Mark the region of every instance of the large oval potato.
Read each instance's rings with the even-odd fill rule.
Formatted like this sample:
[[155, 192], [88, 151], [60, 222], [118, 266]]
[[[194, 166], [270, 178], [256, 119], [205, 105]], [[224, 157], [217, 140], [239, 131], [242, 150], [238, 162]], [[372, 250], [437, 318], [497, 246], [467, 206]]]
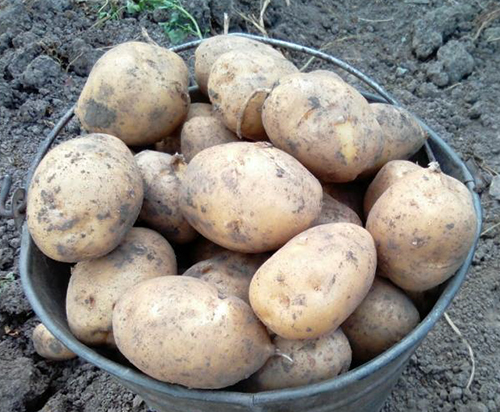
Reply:
[[176, 257], [172, 248], [162, 236], [152, 230], [144, 228], [132, 228], [119, 246], [109, 254], [100, 258], [77, 263], [72, 269], [72, 275], [69, 282], [66, 299], [66, 310], [69, 327], [74, 335], [81, 341], [90, 345], [114, 345], [112, 330], [112, 312], [116, 302], [125, 292], [133, 286], [145, 280], [161, 276], [170, 276], [177, 275]]
[[363, 226], [362, 222], [358, 215], [351, 209], [347, 206], [325, 193], [323, 195], [323, 204], [322, 208], [321, 213], [315, 224], [316, 226], [319, 225], [331, 223], [341, 223], [339, 222], [352, 223], [361, 226]]
[[101, 134], [92, 134], [64, 142], [53, 149], [42, 159], [35, 172], [29, 188], [27, 208], [27, 225], [34, 242], [44, 254], [55, 260], [65, 262], [76, 262], [105, 255], [116, 247], [133, 225], [141, 209], [143, 198], [143, 182], [138, 168], [132, 154], [123, 142], [113, 136]]
[[43, 357], [50, 360], [60, 361], [72, 359], [76, 357], [76, 354], [71, 351], [50, 332], [41, 322], [40, 324], [35, 327], [32, 334], [32, 341], [36, 352]]
[[196, 238], [198, 234], [184, 217], [180, 209], [179, 200], [182, 179], [185, 172], [186, 164], [181, 156], [177, 155], [172, 156], [166, 153], [145, 150], [137, 154], [135, 158], [144, 181], [144, 201], [139, 218], [149, 226], [164, 236], [169, 241], [181, 244], [190, 242]]
[[337, 329], [362, 301], [368, 292], [374, 279], [377, 259], [374, 242], [370, 235], [364, 228], [348, 223], [334, 223], [314, 227], [298, 235], [291, 240], [262, 265], [253, 278], [250, 287], [250, 302], [255, 313], [267, 327], [280, 336], [287, 339], [313, 339]]
[[293, 362], [284, 357], [275, 356], [270, 358], [266, 363], [251, 379], [259, 391], [267, 391], [308, 385], [332, 378], [349, 370], [352, 358], [352, 352], [348, 339], [340, 328], [319, 338], [304, 340], [289, 340], [279, 337], [274, 338], [273, 343], [279, 352], [291, 358]]
[[309, 73], [298, 73], [283, 77], [273, 89], [263, 106], [262, 119], [267, 134], [274, 145], [294, 156], [323, 182], [351, 182], [364, 171], [374, 166], [383, 151], [383, 134], [374, 114], [365, 98], [355, 89], [343, 81], [335, 73], [324, 71], [317, 71]]
[[477, 220], [473, 205], [472, 197], [465, 185], [453, 178], [442, 173], [434, 162], [429, 168], [416, 171], [404, 177], [388, 188], [371, 209], [366, 226], [376, 242], [380, 268], [392, 282], [403, 289], [413, 291], [421, 291], [433, 288], [451, 277], [464, 261], [475, 239]]
[[275, 250], [297, 234], [311, 226], [321, 212], [322, 190], [320, 183], [296, 159], [264, 142], [256, 143], [239, 142], [215, 146], [200, 152], [188, 165], [183, 181], [180, 202], [184, 215], [191, 225], [205, 237], [228, 249], [245, 253], [255, 253]]
[[208, 93], [215, 112], [222, 120], [227, 127], [238, 135], [253, 140], [267, 140], [266, 132], [262, 122], [262, 106], [269, 90], [277, 80], [292, 73], [297, 73], [298, 69], [289, 61], [284, 58], [259, 51], [245, 49], [230, 51], [220, 56], [213, 65], [210, 74], [208, 85]]
[[140, 42], [127, 42], [114, 47], [103, 55], [95, 64], [77, 102], [75, 112], [86, 131], [108, 133], [120, 138], [128, 145], [136, 146], [152, 144], [171, 134], [184, 119], [188, 111], [190, 102], [188, 91], [188, 70], [183, 60], [175, 53], [162, 47]]
[[353, 359], [358, 362], [366, 362], [376, 357], [408, 335], [418, 324], [420, 320], [419, 312], [409, 297], [405, 295], [403, 291], [392, 285], [389, 281], [380, 278], [376, 278], [367, 296], [354, 312], [342, 325], [342, 329], [349, 340], [352, 350]]
[[230, 35], [218, 35], [203, 40], [197, 48], [195, 52], [195, 78], [201, 92], [208, 95], [208, 82], [210, 73], [213, 65], [219, 57], [223, 54], [236, 49], [249, 50], [255, 50], [275, 56], [279, 58], [285, 57], [277, 50], [266, 44], [245, 37]]
[[113, 329], [118, 349], [140, 370], [158, 380], [184, 385], [190, 388], [215, 389], [230, 386], [248, 377], [260, 368], [274, 352], [274, 348], [264, 327], [253, 314], [251, 308], [240, 299], [233, 296], [221, 296], [214, 286], [199, 279], [186, 276], [164, 277], [146, 281], [129, 290], [118, 302], [113, 313]]

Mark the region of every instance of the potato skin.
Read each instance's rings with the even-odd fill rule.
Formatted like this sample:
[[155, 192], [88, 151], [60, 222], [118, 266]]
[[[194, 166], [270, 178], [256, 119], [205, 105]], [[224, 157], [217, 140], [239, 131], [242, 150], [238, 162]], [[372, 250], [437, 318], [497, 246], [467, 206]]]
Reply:
[[132, 228], [123, 241], [116, 249], [106, 256], [96, 259], [78, 263], [73, 267], [66, 298], [66, 310], [69, 327], [74, 335], [81, 341], [89, 345], [115, 345], [112, 333], [112, 311], [117, 300], [129, 289], [142, 281], [161, 276], [173, 276], [177, 274], [176, 258], [173, 249], [163, 237], [150, 229], [142, 228]]
[[226, 128], [222, 121], [214, 117], [203, 117], [199, 116], [191, 119], [184, 124], [181, 135], [181, 151], [187, 162], [190, 162], [195, 155], [205, 149], [216, 145], [234, 142], [239, 142], [238, 138], [233, 132]]
[[158, 232], [169, 241], [180, 244], [188, 243], [196, 238], [198, 234], [187, 221], [182, 214], [179, 204], [179, 196], [186, 165], [181, 155], [172, 155], [146, 150], [137, 154], [135, 158], [144, 181], [144, 200], [139, 219]]
[[413, 291], [423, 291], [441, 284], [454, 274], [463, 262], [473, 244], [476, 233], [476, 217], [471, 196], [467, 188], [459, 181], [440, 172], [435, 162], [429, 168], [411, 173], [389, 187], [373, 206], [368, 217], [366, 227], [376, 241], [380, 268], [392, 282], [403, 289]]
[[261, 367], [274, 352], [274, 348], [265, 329], [252, 312], [251, 308], [240, 299], [233, 296], [222, 297], [214, 286], [201, 280], [187, 276], [157, 278], [143, 282], [131, 289], [118, 301], [113, 314], [113, 329], [118, 348], [132, 363], [145, 373], [161, 381], [180, 384], [190, 388], [215, 389], [229, 386], [248, 377]]
[[161, 47], [139, 42], [126, 42], [111, 49], [96, 62], [78, 100], [75, 112], [86, 131], [107, 133], [119, 137], [128, 145], [135, 146], [152, 144], [168, 136], [184, 119], [189, 109], [190, 99], [188, 92], [188, 69], [183, 60], [173, 52]]
[[199, 262], [210, 259], [221, 253], [228, 250], [219, 245], [211, 241], [200, 235], [196, 240], [189, 245], [189, 249], [188, 256], [189, 260], [193, 265]]
[[277, 50], [263, 43], [244, 37], [224, 35], [217, 35], [204, 40], [197, 48], [195, 52], [195, 78], [201, 92], [208, 96], [208, 82], [210, 73], [213, 65], [219, 57], [223, 54], [236, 49], [251, 50], [255, 50], [272, 55], [279, 58], [285, 57]]
[[358, 362], [366, 362], [376, 357], [408, 335], [420, 322], [419, 312], [409, 297], [405, 295], [403, 291], [393, 285], [389, 281], [376, 277], [372, 286], [366, 297], [350, 317], [343, 323], [342, 328], [350, 343], [354, 360]]
[[323, 204], [321, 213], [314, 226], [331, 223], [341, 223], [339, 222], [352, 223], [361, 226], [363, 226], [362, 222], [358, 215], [351, 209], [347, 206], [328, 195], [329, 194], [323, 193]]
[[408, 174], [422, 169], [423, 168], [414, 163], [404, 160], [394, 160], [387, 163], [382, 167], [368, 187], [366, 191], [363, 203], [365, 217], [367, 217], [371, 209], [380, 196], [393, 184]]
[[351, 363], [352, 355], [351, 347], [347, 338], [340, 328], [319, 338], [307, 340], [288, 340], [277, 336], [272, 342], [280, 352], [287, 355], [293, 359], [293, 363], [282, 357], [275, 356], [270, 358], [263, 367], [251, 378], [259, 391], [265, 391], [296, 387], [315, 383], [332, 378], [348, 371]]
[[325, 71], [316, 71], [309, 73], [298, 73], [281, 78], [264, 103], [262, 115], [263, 124], [271, 142], [277, 147], [289, 153], [296, 158], [323, 182], [350, 182], [365, 170], [373, 167], [383, 151], [383, 138], [382, 131], [368, 103], [358, 91], [340, 79], [336, 74]]
[[92, 134], [67, 141], [55, 147], [42, 159], [35, 172], [29, 188], [27, 208], [27, 224], [33, 240], [44, 254], [55, 260], [63, 262], [76, 262], [105, 255], [118, 245], [137, 219], [143, 200], [143, 184], [138, 167], [131, 153], [124, 143], [115, 137], [103, 134]]
[[253, 278], [250, 287], [250, 302], [255, 313], [267, 327], [280, 336], [287, 339], [313, 339], [337, 329], [366, 296], [374, 278], [377, 259], [373, 239], [364, 228], [348, 223], [333, 223], [314, 227], [298, 235], [291, 240], [262, 265]]
[[50, 360], [60, 361], [72, 359], [76, 357], [76, 354], [71, 351], [54, 336], [43, 324], [39, 324], [34, 329], [32, 335], [32, 339], [35, 351], [41, 356]]
[[[297, 73], [298, 69], [289, 61], [284, 58], [267, 53], [245, 49], [231, 51], [221, 55], [213, 65], [208, 82], [208, 94], [215, 112], [229, 129], [241, 136], [256, 141], [268, 139], [262, 121], [262, 106], [268, 94], [268, 90], [280, 78], [293, 73]], [[238, 127], [239, 122], [241, 126], [239, 132]]]
[[356, 213], [358, 217], [363, 218], [363, 200], [367, 184], [363, 181], [356, 182], [344, 183], [335, 183], [323, 184], [323, 188], [324, 192], [336, 200], [347, 206]]
[[277, 249], [297, 234], [311, 226], [321, 212], [322, 192], [320, 182], [294, 158], [264, 142], [255, 143], [239, 142], [215, 146], [198, 153], [188, 165], [182, 185], [180, 204], [184, 215], [193, 227], [205, 237], [227, 249], [247, 253], [258, 253]]

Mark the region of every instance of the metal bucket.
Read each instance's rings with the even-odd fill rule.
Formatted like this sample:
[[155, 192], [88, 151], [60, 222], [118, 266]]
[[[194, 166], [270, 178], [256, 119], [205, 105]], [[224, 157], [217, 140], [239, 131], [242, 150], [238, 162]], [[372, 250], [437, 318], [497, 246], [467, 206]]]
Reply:
[[[423, 125], [431, 137], [420, 155], [429, 160], [438, 160], [443, 171], [466, 184], [472, 195], [478, 223], [477, 234], [474, 244], [461, 268], [443, 287], [439, 298], [430, 312], [416, 328], [400, 342], [373, 360], [338, 377], [312, 385], [289, 389], [258, 393], [247, 393], [225, 390], [214, 391], [204, 390], [192, 390], [179, 386], [160, 382], [143, 374], [123, 360], [118, 360], [104, 350], [87, 347], [74, 338], [68, 327], [65, 314], [65, 295], [70, 273], [70, 265], [56, 262], [44, 256], [33, 242], [25, 224], [23, 228], [20, 262], [21, 276], [25, 292], [34, 310], [50, 331], [76, 354], [109, 373], [125, 386], [142, 397], [150, 407], [160, 412], [228, 412], [245, 411], [294, 412], [375, 412], [381, 409], [391, 390], [399, 378], [409, 358], [443, 314], [464, 280], [474, 254], [479, 236], [482, 218], [482, 213], [478, 195], [474, 191], [474, 181], [466, 166], [445, 142], [430, 129]], [[357, 77], [378, 94], [364, 94], [369, 100], [397, 104], [393, 98], [371, 79], [342, 61], [319, 51], [282, 41], [246, 35], [269, 44], [310, 55], [331, 63]], [[73, 108], [61, 120], [41, 146], [28, 175], [26, 184], [27, 188], [33, 172], [57, 135], [73, 115]], [[199, 40], [171, 49], [178, 52], [197, 47]], [[17, 215], [24, 205], [17, 206]], [[8, 190], [1, 190], [4, 195]]]

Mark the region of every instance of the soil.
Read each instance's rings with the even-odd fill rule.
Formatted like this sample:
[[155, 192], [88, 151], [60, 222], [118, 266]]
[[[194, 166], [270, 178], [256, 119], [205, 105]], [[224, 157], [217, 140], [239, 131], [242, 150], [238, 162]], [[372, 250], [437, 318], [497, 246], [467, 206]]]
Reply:
[[[492, 228], [500, 219], [500, 178], [492, 179], [500, 170], [500, 18], [490, 19], [500, 3], [486, 0], [416, 0], [366, 1], [290, 0], [290, 6], [283, 0], [273, 0], [266, 13], [265, 26], [269, 36], [320, 48], [347, 61], [371, 76], [440, 134], [461, 156], [475, 172], [485, 214], [484, 229]], [[94, 62], [110, 46], [132, 39], [141, 39], [141, 28], [145, 28], [153, 40], [168, 47], [168, 40], [158, 23], [166, 19], [165, 12], [147, 12], [137, 16], [123, 15], [115, 20], [98, 21], [98, 8], [105, 3], [81, 0], [0, 0], [0, 176], [9, 173], [13, 178], [15, 187], [20, 187], [39, 144], [66, 110], [74, 103]], [[472, 385], [466, 389], [471, 369], [471, 360], [466, 345], [444, 320], [440, 321], [413, 357], [385, 406], [383, 411], [459, 411], [486, 412], [500, 411], [500, 255], [500, 226], [482, 235], [470, 274], [447, 313], [473, 348], [476, 369]], [[146, 411], [147, 407], [138, 398], [95, 367], [80, 360], [57, 363], [44, 360], [35, 354], [29, 335], [38, 321], [23, 294], [19, 280], [18, 265], [20, 237], [13, 220], [1, 219], [0, 225], [0, 412], [127, 411]], [[185, 7], [193, 13], [205, 33], [221, 33], [224, 11], [230, 15], [230, 31], [259, 32], [239, 15], [258, 15], [258, 2], [247, 0], [184, 0]], [[73, 120], [60, 137], [64, 139], [80, 133], [79, 123]], [[301, 66], [307, 59], [302, 57], [296, 62]], [[311, 62], [310, 69], [319, 64]]]

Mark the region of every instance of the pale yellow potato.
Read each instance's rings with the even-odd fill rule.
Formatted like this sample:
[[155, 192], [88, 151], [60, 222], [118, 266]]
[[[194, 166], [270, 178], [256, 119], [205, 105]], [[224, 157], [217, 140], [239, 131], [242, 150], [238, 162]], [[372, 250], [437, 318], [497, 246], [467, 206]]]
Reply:
[[406, 160], [394, 160], [387, 163], [382, 167], [368, 187], [366, 191], [363, 204], [365, 217], [367, 217], [371, 209], [380, 196], [393, 184], [407, 175], [423, 168], [416, 164]]
[[403, 289], [413, 291], [422, 291], [433, 288], [450, 278], [462, 264], [473, 244], [477, 230], [476, 226], [477, 220], [473, 205], [472, 197], [466, 186], [459, 181], [441, 172], [437, 163], [433, 163], [429, 168], [416, 171], [404, 177], [389, 187], [373, 206], [368, 216], [366, 227], [375, 239], [380, 268], [392, 282]]
[[299, 234], [291, 240], [262, 265], [253, 278], [250, 287], [250, 303], [255, 313], [266, 326], [278, 335], [286, 339], [313, 339], [337, 329], [362, 301], [368, 292], [374, 279], [377, 259], [374, 242], [369, 233], [361, 227], [350, 223], [333, 223], [314, 227]]
[[127, 359], [143, 372], [158, 380], [183, 385], [190, 388], [215, 389], [230, 386], [248, 377], [263, 366], [266, 361], [275, 351], [265, 328], [257, 319], [248, 305], [237, 297], [220, 295], [215, 286], [201, 280], [187, 276], [157, 278], [143, 282], [131, 289], [118, 301], [113, 314], [113, 329], [116, 342], [119, 349]]
[[332, 378], [348, 371], [352, 360], [352, 352], [348, 339], [339, 327], [334, 331], [315, 339], [301, 340], [288, 340], [277, 336], [272, 342], [279, 351], [292, 359], [293, 363], [284, 357], [276, 356], [270, 358], [266, 363], [251, 379], [259, 391], [265, 391], [282, 389], [308, 385]]
[[376, 277], [372, 286], [367, 296], [354, 312], [342, 325], [342, 329], [349, 340], [352, 350], [353, 359], [358, 362], [366, 362], [374, 358], [393, 346], [411, 332], [420, 322], [419, 312], [408, 296], [401, 290], [393, 285], [389, 281]]
[[144, 200], [139, 219], [162, 235], [169, 241], [180, 244], [188, 243], [196, 238], [198, 234], [194, 228], [189, 224], [182, 214], [179, 203], [179, 196], [181, 188], [181, 183], [187, 166], [181, 155], [172, 156], [166, 153], [145, 150], [137, 154], [135, 158], [144, 181]]
[[245, 37], [230, 35], [219, 35], [205, 39], [197, 48], [195, 52], [195, 78], [201, 92], [208, 96], [208, 82], [211, 69], [216, 60], [223, 54], [233, 50], [239, 49], [251, 51], [255, 50], [272, 55], [279, 58], [285, 57], [277, 50], [266, 44]]
[[159, 234], [149, 229], [136, 227], [131, 229], [121, 244], [109, 254], [100, 258], [77, 263], [72, 269], [72, 274], [69, 282], [66, 299], [66, 313], [70, 329], [77, 339], [89, 345], [115, 345], [112, 330], [112, 312], [117, 300], [134, 285], [149, 279], [162, 276], [172, 276], [177, 275], [177, 267], [175, 254], [169, 243]]
[[347, 206], [357, 214], [361, 219], [363, 216], [363, 199], [365, 194], [367, 183], [363, 181], [356, 182], [344, 183], [335, 183], [323, 184], [323, 188], [324, 192], [336, 200]]
[[95, 64], [77, 102], [75, 112], [86, 131], [108, 133], [118, 137], [130, 146], [141, 146], [155, 143], [170, 135], [185, 118], [189, 108], [190, 100], [188, 92], [188, 69], [182, 58], [170, 50], [154, 45], [138, 42], [126, 42], [114, 47], [104, 54]]
[[32, 335], [32, 341], [36, 352], [41, 356], [49, 360], [62, 361], [72, 359], [76, 357], [76, 354], [71, 351], [50, 332], [43, 324], [40, 324], [34, 328]]
[[141, 209], [143, 198], [143, 182], [138, 168], [132, 154], [124, 143], [116, 137], [103, 134], [91, 134], [69, 140], [55, 147], [42, 159], [35, 172], [29, 188], [27, 208], [27, 225], [34, 242], [44, 254], [55, 260], [65, 262], [76, 262], [103, 256], [115, 248], [134, 224]]
[[182, 212], [190, 224], [206, 238], [230, 250], [246, 253], [257, 253], [275, 250], [297, 234], [310, 227], [320, 214], [322, 203], [322, 189], [319, 181], [293, 157], [265, 142], [253, 143], [239, 142], [214, 146], [201, 152], [188, 164], [182, 186], [180, 201]]
[[323, 182], [351, 182], [364, 171], [373, 167], [381, 156], [383, 149], [383, 134], [374, 114], [365, 98], [354, 88], [343, 81], [335, 73], [324, 71], [316, 71], [309, 73], [297, 73], [281, 78], [263, 105], [262, 119], [265, 130], [269, 138], [274, 145], [295, 157]]
[[224, 123], [220, 119], [213, 117], [203, 117], [199, 116], [191, 119], [184, 124], [181, 135], [181, 151], [187, 162], [190, 162], [195, 155], [205, 149], [214, 146], [226, 143], [236, 142], [241, 141], [234, 133], [225, 127]]
[[213, 65], [210, 73], [208, 85], [208, 94], [214, 111], [222, 120], [226, 126], [240, 137], [244, 137], [253, 140], [267, 140], [266, 132], [262, 122], [262, 106], [270, 89], [276, 81], [285, 76], [294, 73], [298, 73], [298, 69], [289, 61], [282, 57], [263, 52], [243, 49], [227, 52], [220, 56]]
[[315, 226], [323, 224], [334, 223], [341, 223], [339, 222], [352, 223], [361, 226], [363, 226], [362, 222], [358, 215], [354, 211], [344, 204], [336, 200], [332, 197], [325, 193], [323, 195], [323, 204], [321, 213], [315, 224]]

